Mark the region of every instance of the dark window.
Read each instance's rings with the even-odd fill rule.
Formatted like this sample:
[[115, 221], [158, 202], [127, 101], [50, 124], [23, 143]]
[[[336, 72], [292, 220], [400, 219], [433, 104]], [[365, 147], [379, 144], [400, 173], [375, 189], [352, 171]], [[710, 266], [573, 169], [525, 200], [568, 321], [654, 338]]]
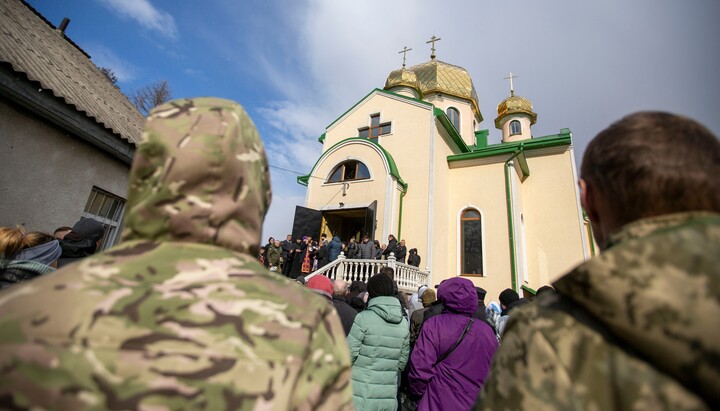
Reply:
[[461, 241], [460, 247], [461, 255], [461, 275], [483, 275], [482, 235], [482, 223], [480, 213], [474, 209], [468, 209], [463, 212], [461, 216], [461, 231], [460, 235]]
[[510, 135], [522, 134], [521, 133], [521, 125], [519, 121], [518, 120], [514, 120], [510, 122]]
[[329, 183], [354, 180], [370, 179], [370, 174], [368, 168], [364, 163], [355, 160], [351, 160], [342, 163], [337, 166], [330, 175], [329, 179], [326, 181]]
[[459, 132], [460, 128], [460, 123], [459, 112], [456, 108], [452, 107], [451, 107], [447, 109], [446, 114], [450, 121], [458, 132]]
[[370, 116], [370, 127], [365, 127], [358, 129], [358, 133], [359, 137], [369, 138], [374, 139], [381, 135], [389, 134], [391, 131], [391, 122], [380, 123], [380, 114], [374, 114]]

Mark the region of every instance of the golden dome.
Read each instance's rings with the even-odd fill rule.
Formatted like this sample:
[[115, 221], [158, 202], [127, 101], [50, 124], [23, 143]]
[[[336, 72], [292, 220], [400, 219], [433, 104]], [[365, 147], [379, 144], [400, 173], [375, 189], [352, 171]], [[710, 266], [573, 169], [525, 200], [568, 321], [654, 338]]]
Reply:
[[419, 92], [420, 88], [417, 78], [416, 74], [412, 71], [403, 68], [401, 69], [395, 70], [390, 73], [386, 81], [384, 89], [388, 90], [395, 87], [401, 86], [405, 86], [413, 88]]
[[[477, 93], [475, 89], [469, 73], [464, 68], [433, 59], [428, 62], [405, 69], [396, 70], [390, 73], [386, 82], [385, 89], [402, 85], [406, 85], [414, 88], [419, 91], [421, 96], [425, 96], [434, 93], [441, 93], [467, 100], [471, 103], [474, 113], [478, 116], [480, 121], [482, 121], [482, 116], [479, 109]], [[401, 76], [405, 76], [406, 72], [409, 79], [412, 74], [416, 79], [417, 85], [410, 85], [409, 82], [402, 81]]]
[[506, 116], [512, 114], [522, 113], [530, 116], [531, 121], [531, 125], [535, 124], [537, 119], [537, 114], [533, 112], [533, 108], [532, 104], [529, 100], [519, 96], [512, 95], [500, 103], [497, 108], [498, 117], [495, 120], [496, 127], [500, 128], [500, 120]]

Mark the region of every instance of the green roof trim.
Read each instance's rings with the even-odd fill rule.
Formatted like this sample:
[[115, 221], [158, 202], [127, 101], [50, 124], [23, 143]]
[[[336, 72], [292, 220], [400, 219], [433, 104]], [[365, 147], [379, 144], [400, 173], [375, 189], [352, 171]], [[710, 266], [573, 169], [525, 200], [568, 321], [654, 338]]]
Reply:
[[522, 145], [524, 151], [540, 149], [559, 146], [572, 145], [572, 139], [570, 129], [564, 128], [559, 134], [540, 137], [514, 142], [494, 144], [483, 148], [479, 148], [471, 152], [453, 155], [447, 157], [447, 161], [451, 162], [488, 157], [510, 154], [514, 153]]
[[322, 144], [324, 141], [326, 137], [326, 133], [324, 133], [318, 138], [318, 142]]
[[434, 107], [434, 115], [440, 122], [443, 127], [448, 133], [451, 137], [462, 153], [467, 153], [471, 151], [462, 139], [457, 131], [450, 121], [445, 112], [441, 109]]
[[537, 291], [526, 285], [522, 285], [521, 288], [524, 290], [529, 292], [534, 295], [537, 295]]
[[377, 92], [391, 96], [395, 97], [399, 97], [406, 100], [432, 107], [433, 105], [425, 101], [402, 95], [385, 90], [376, 88], [371, 91], [338, 117], [329, 124], [325, 129], [329, 128], [344, 116], [351, 111], [361, 103], [368, 97], [374, 93]]
[[325, 151], [318, 159], [308, 175], [300, 176], [297, 177], [297, 181], [300, 185], [307, 186], [308, 182], [319, 162], [327, 152], [331, 151], [338, 145], [351, 141], [362, 141], [374, 145], [379, 148], [387, 160], [391, 175], [400, 183], [404, 190], [407, 190], [408, 184], [404, 182], [400, 175], [395, 162], [390, 153], [386, 151], [383, 147], [376, 142], [363, 137], [350, 137], [337, 143]]

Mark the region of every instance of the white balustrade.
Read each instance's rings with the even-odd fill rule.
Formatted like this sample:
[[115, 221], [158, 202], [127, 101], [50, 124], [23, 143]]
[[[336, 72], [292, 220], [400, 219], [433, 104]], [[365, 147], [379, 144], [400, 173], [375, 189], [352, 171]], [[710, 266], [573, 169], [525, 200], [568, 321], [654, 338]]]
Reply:
[[361, 259], [347, 259], [342, 251], [337, 259], [312, 273], [306, 276], [306, 281], [316, 275], [324, 275], [331, 279], [341, 278], [347, 281], [358, 281], [367, 282], [370, 277], [378, 272], [383, 267], [387, 266], [393, 268], [395, 273], [394, 277], [399, 289], [404, 292], [409, 293], [415, 293], [420, 285], [426, 284], [430, 272], [420, 271], [418, 267], [398, 262], [392, 252], [387, 260]]

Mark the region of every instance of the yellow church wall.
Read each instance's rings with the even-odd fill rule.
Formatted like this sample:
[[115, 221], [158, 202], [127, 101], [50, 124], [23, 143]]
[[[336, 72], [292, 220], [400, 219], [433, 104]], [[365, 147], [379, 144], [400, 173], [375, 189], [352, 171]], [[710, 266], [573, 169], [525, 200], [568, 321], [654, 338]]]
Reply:
[[[403, 98], [394, 98], [384, 93], [377, 93], [359, 104], [326, 131], [324, 146], [326, 150], [349, 137], [357, 136], [359, 128], [368, 125], [371, 114], [380, 113], [380, 122], [392, 121], [391, 133], [379, 137], [376, 142], [391, 154], [401, 177], [408, 185], [407, 193], [403, 199], [402, 221], [403, 225], [399, 233], [401, 188], [394, 186], [390, 192], [381, 191], [379, 186], [368, 190], [364, 188], [355, 192], [366, 204], [373, 199], [378, 199], [375, 238], [381, 243], [387, 243], [388, 233], [406, 239], [409, 248], [417, 248], [425, 264], [427, 248], [425, 239], [427, 234], [428, 206], [429, 144], [427, 138], [434, 123], [431, 106], [413, 102]], [[329, 187], [324, 187], [325, 194], [317, 194], [317, 185], [308, 188], [307, 206], [313, 208], [322, 207], [335, 192]], [[353, 147], [352, 152], [353, 156], [363, 160], [370, 154], [366, 151], [356, 151]], [[329, 174], [333, 167], [344, 157], [333, 154], [332, 164], [324, 172]], [[355, 199], [351, 197], [352, 186], [346, 198]]]
[[449, 233], [448, 242], [445, 246], [447, 257], [445, 269], [439, 267], [433, 274], [433, 283], [438, 283], [443, 279], [461, 275], [460, 248], [460, 218], [462, 211], [468, 208], [477, 209], [481, 213], [483, 228], [484, 276], [464, 276], [472, 281], [477, 286], [483, 287], [488, 293], [485, 301], [497, 300], [500, 292], [505, 289], [511, 287], [511, 273], [504, 176], [503, 161], [479, 166], [451, 168], [448, 198], [448, 210], [446, 224]]
[[547, 285], [583, 261], [586, 257], [584, 230], [584, 224], [579, 213], [574, 171], [570, 151], [566, 149], [563, 153], [537, 157], [527, 156], [530, 175], [521, 185], [524, 213], [526, 241], [526, 254], [528, 276], [526, 285], [536, 290], [543, 285]]
[[[432, 112], [431, 106], [416, 103], [402, 97], [394, 97], [385, 93], [375, 92], [376, 93], [353, 108], [338, 121], [333, 124], [327, 129], [324, 144], [324, 150], [345, 139], [358, 136], [358, 128], [370, 126], [370, 116], [374, 114], [380, 114], [380, 123], [391, 122], [391, 133], [379, 137], [378, 141], [384, 146], [384, 141], [398, 135], [418, 138], [428, 132], [427, 122], [420, 120]], [[392, 153], [395, 158], [395, 151], [387, 150]]]

